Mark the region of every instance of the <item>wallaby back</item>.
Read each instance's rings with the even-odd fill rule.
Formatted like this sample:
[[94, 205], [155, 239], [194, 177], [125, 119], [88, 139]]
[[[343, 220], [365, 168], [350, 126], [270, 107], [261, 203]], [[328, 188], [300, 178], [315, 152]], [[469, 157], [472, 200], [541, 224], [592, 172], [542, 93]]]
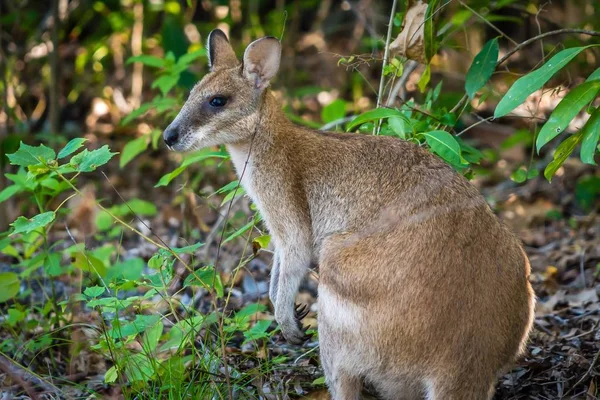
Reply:
[[532, 323], [534, 296], [528, 281], [529, 264], [518, 240], [498, 221], [479, 192], [463, 177], [438, 158], [414, 144], [387, 137], [318, 132], [291, 124], [267, 87], [279, 66], [280, 48], [278, 40], [266, 37], [250, 44], [240, 66], [224, 34], [217, 30], [209, 35], [209, 53], [212, 71], [195, 87], [179, 115], [165, 132], [165, 142], [175, 150], [187, 150], [219, 144], [226, 144], [242, 184], [259, 209], [272, 236], [275, 252], [269, 293], [284, 337], [292, 343], [301, 343], [305, 336], [293, 307], [299, 286], [310, 264], [320, 265], [319, 308], [319, 331], [321, 358], [333, 399], [357, 399], [363, 382], [370, 382], [383, 398], [490, 399], [497, 375], [520, 353]]

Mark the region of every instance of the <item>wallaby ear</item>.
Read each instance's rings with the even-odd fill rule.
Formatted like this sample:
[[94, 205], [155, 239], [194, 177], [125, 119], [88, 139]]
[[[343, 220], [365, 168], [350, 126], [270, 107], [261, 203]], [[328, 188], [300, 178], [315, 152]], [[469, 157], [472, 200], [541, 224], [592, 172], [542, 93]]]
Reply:
[[263, 89], [267, 87], [270, 81], [275, 75], [279, 69], [281, 54], [281, 45], [279, 40], [274, 37], [264, 37], [251, 43], [245, 51], [243, 61], [243, 76], [247, 79], [258, 89]]
[[231, 46], [224, 32], [219, 29], [215, 29], [209, 33], [207, 43], [209, 64], [211, 72], [212, 71], [225, 68], [231, 68], [237, 66], [239, 62], [232, 47]]

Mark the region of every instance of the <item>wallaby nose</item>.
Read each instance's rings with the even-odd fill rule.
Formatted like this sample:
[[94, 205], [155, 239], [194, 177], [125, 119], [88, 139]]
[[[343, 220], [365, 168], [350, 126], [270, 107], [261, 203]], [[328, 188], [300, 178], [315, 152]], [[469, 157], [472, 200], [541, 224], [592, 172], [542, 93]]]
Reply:
[[170, 124], [165, 130], [163, 134], [163, 138], [165, 143], [170, 147], [171, 147], [175, 144], [176, 144], [179, 138], [179, 130], [177, 126], [173, 126], [173, 124]]

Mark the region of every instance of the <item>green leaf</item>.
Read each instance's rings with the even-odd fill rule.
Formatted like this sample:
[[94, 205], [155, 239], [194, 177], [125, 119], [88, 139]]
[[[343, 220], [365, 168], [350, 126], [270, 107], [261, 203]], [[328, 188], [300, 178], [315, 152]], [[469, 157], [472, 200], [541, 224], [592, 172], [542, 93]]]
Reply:
[[51, 211], [39, 214], [30, 219], [22, 216], [18, 217], [18, 219], [10, 225], [13, 226], [14, 230], [11, 235], [19, 233], [28, 233], [33, 231], [39, 228], [44, 227], [51, 223], [55, 218], [55, 212]]
[[257, 303], [253, 303], [244, 307], [238, 311], [235, 315], [235, 319], [240, 323], [247, 321], [249, 317], [259, 312], [263, 312], [268, 308], [263, 304]]
[[461, 156], [460, 146], [456, 139], [446, 131], [437, 130], [434, 131], [423, 133], [428, 144], [433, 152], [437, 154], [443, 159], [453, 165], [459, 166], [466, 164]]
[[152, 83], [151, 87], [154, 88], [158, 87], [164, 97], [176, 84], [179, 80], [180, 76], [179, 74], [168, 74], [170, 75], [165, 75], [157, 79]]
[[198, 243], [180, 248], [172, 248], [173, 252], [177, 254], [192, 254], [198, 249], [204, 245], [204, 243], [198, 242]]
[[312, 383], [313, 386], [321, 386], [325, 385], [325, 378], [323, 375], [322, 377], [316, 378]]
[[498, 38], [494, 38], [486, 43], [482, 49], [475, 57], [466, 75], [465, 89], [470, 99], [472, 99], [478, 90], [480, 90], [489, 80], [495, 70], [499, 51]]
[[205, 288], [212, 288], [214, 282], [214, 288], [218, 296], [219, 297], [223, 297], [224, 293], [223, 285], [219, 274], [215, 272], [214, 266], [206, 266], [191, 273], [185, 280], [183, 286], [184, 288], [190, 286], [201, 286]]
[[581, 150], [581, 154], [580, 154], [582, 162], [595, 165], [594, 157], [600, 136], [600, 108], [597, 108], [592, 114], [585, 125], [581, 130], [583, 137]]
[[106, 371], [104, 378], [104, 382], [107, 383], [114, 383], [118, 377], [118, 373], [116, 365], [114, 365]]
[[143, 216], [155, 216], [158, 212], [157, 208], [155, 204], [148, 201], [143, 200], [135, 198], [127, 201], [127, 205], [124, 204], [120, 206], [119, 214], [124, 216], [130, 214], [132, 210], [135, 214]]
[[55, 159], [56, 155], [54, 150], [43, 145], [40, 145], [36, 147], [27, 145], [21, 141], [19, 148], [15, 153], [7, 155], [12, 165], [17, 165], [25, 167], [36, 165], [42, 163]]
[[130, 64], [135, 62], [139, 62], [145, 65], [153, 67], [160, 68], [165, 67], [166, 63], [164, 59], [149, 55], [140, 55], [132, 57], [131, 57], [127, 60], [127, 64]]
[[151, 102], [142, 104], [140, 107], [134, 110], [121, 121], [121, 126], [125, 126], [134, 119], [142, 115], [151, 109], [158, 113], [173, 109], [177, 105], [177, 101], [171, 97], [164, 97], [156, 96]]
[[517, 183], [521, 183], [527, 180], [527, 172], [524, 168], [520, 168], [511, 174], [511, 180], [512, 180]]
[[240, 236], [251, 229], [255, 224], [255, 220], [253, 219], [248, 223], [229, 236], [222, 242], [223, 244], [228, 242]]
[[206, 55], [206, 48], [202, 48], [193, 52], [184, 54], [177, 60], [177, 64], [179, 65], [183, 65], [187, 66], [192, 62], [201, 57]]
[[399, 110], [391, 108], [379, 108], [370, 110], [358, 116], [347, 125], [347, 132], [358, 126], [366, 122], [370, 121], [383, 119], [391, 117], [397, 117], [403, 119], [408, 123], [409, 123], [406, 117]]
[[114, 153], [110, 152], [108, 145], [105, 145], [99, 149], [91, 151], [91, 152], [86, 149], [72, 158], [70, 162], [79, 172], [89, 172], [93, 171], [97, 168], [107, 163], [114, 155], [119, 153]]
[[271, 240], [271, 236], [269, 235], [261, 235], [263, 236], [256, 237], [253, 241], [253, 243], [256, 243], [262, 249], [267, 249]]
[[502, 117], [510, 112], [525, 101], [530, 94], [539, 89], [557, 72], [561, 69], [580, 53], [591, 46], [585, 46], [566, 49], [556, 54], [540, 68], [518, 79], [511, 87], [501, 100], [495, 110], [494, 114], [494, 118]]
[[582, 140], [582, 133], [580, 132], [565, 139], [557, 148], [553, 156], [553, 161], [549, 163], [544, 172], [544, 175], [549, 182], [553, 179], [552, 178], [556, 172], [562, 165], [574, 150], [579, 142]]
[[542, 147], [566, 129], [568, 125], [584, 107], [594, 99], [600, 89], [600, 80], [593, 80], [595, 81], [586, 82], [570, 91], [562, 100], [554, 110], [548, 120], [541, 129], [536, 141], [536, 146], [538, 154]]
[[47, 274], [52, 277], [56, 277], [61, 275], [62, 271], [60, 263], [61, 261], [61, 254], [53, 252], [47, 255], [44, 261], [44, 268]]
[[185, 166], [180, 166], [171, 172], [162, 176], [159, 181], [155, 186], [156, 187], [166, 186], [174, 179], [182, 173], [186, 168]]
[[346, 101], [339, 99], [337, 99], [332, 102], [323, 108], [321, 113], [321, 117], [324, 123], [327, 123], [338, 120], [344, 117], [346, 108]]
[[105, 287], [96, 286], [92, 286], [85, 289], [84, 294], [92, 299], [101, 295], [105, 292]]
[[271, 324], [271, 321], [267, 320], [260, 320], [255, 323], [253, 327], [248, 330], [244, 332], [244, 337], [245, 335], [247, 341], [256, 340], [267, 337], [269, 336], [265, 333]]
[[58, 154], [58, 159], [61, 159], [70, 155], [78, 150], [87, 140], [88, 139], [82, 138], [75, 138], [71, 140], [65, 145], [65, 146]]
[[156, 348], [162, 335], [164, 327], [163, 323], [159, 320], [155, 325], [147, 329], [142, 340], [142, 344], [144, 348], [147, 353], [152, 353]]
[[130, 141], [125, 145], [121, 154], [119, 165], [121, 169], [130, 162], [134, 158], [141, 153], [147, 149], [149, 144], [149, 135], [145, 135]]
[[115, 319], [115, 324], [112, 329], [108, 332], [111, 337], [116, 339], [138, 334], [143, 332], [148, 329], [156, 325], [159, 321], [161, 317], [158, 315], [136, 315], [135, 320], [128, 323], [121, 324], [121, 322], [117, 319]]
[[83, 271], [91, 273], [103, 277], [107, 275], [107, 270], [105, 264], [99, 259], [93, 255], [88, 253], [81, 252], [77, 252], [73, 255], [74, 257], [73, 266]]
[[11, 185], [7, 187], [0, 191], [0, 203], [4, 202], [5, 201], [14, 195], [21, 191], [21, 187], [18, 185]]
[[425, 57], [427, 64], [435, 54], [437, 50], [436, 48], [435, 35], [435, 31], [433, 21], [434, 14], [437, 8], [438, 0], [430, 0], [425, 14], [424, 29], [424, 47]]
[[19, 292], [20, 288], [20, 282], [18, 278], [18, 275], [12, 272], [4, 272], [0, 274], [0, 303], [11, 299], [16, 296]]
[[593, 81], [591, 80], [596, 80], [600, 79], [600, 68], [597, 68], [595, 71], [590, 74], [586, 80], [586, 82]]
[[429, 82], [431, 77], [431, 69], [429, 64], [428, 64], [425, 69], [419, 80], [417, 84], [421, 93], [423, 93]]

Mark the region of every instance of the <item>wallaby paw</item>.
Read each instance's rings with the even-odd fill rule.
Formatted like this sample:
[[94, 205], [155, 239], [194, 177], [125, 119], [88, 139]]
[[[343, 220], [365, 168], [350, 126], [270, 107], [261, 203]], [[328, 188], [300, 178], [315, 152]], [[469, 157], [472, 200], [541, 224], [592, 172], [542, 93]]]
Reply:
[[281, 330], [284, 337], [290, 344], [300, 345], [307, 341], [311, 336], [306, 334], [306, 328], [301, 328], [297, 322], [294, 322], [290, 324], [280, 324]]
[[295, 309], [295, 317], [298, 322], [304, 318], [306, 317], [310, 310], [310, 307], [306, 305], [302, 304], [296, 304]]

